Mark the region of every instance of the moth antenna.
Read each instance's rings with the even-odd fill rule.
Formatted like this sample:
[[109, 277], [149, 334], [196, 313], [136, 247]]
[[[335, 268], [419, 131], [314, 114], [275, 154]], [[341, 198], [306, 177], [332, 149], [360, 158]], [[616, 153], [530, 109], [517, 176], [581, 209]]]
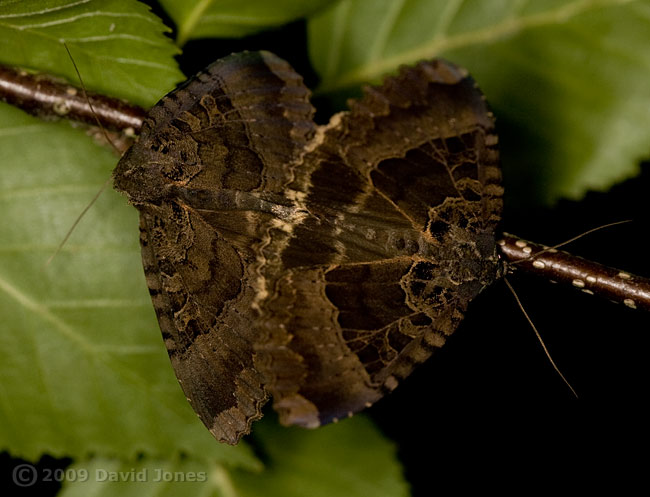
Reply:
[[45, 264], [45, 267], [47, 267], [61, 250], [70, 237], [72, 233], [83, 217], [87, 212], [95, 203], [104, 191], [111, 181], [113, 177], [109, 177], [104, 183], [91, 200], [82, 211], [78, 216], [66, 234], [63, 239], [57, 247], [55, 251], [48, 259]]
[[513, 287], [506, 276], [504, 280], [508, 288], [513, 295], [520, 309], [533, 330], [544, 351], [546, 356], [554, 369], [571, 391], [576, 398], [579, 398], [576, 391], [562, 373], [552, 358], [541, 336], [533, 322], [526, 311], [522, 303]]
[[[593, 233], [600, 230], [619, 225], [629, 223], [634, 221], [631, 218], [626, 220], [618, 221], [598, 226], [588, 230], [565, 241], [550, 247], [547, 247], [540, 251], [536, 253], [533, 257], [537, 257], [543, 253], [550, 252], [564, 246], [569, 244], [583, 237]], [[524, 262], [528, 262], [531, 258], [511, 262], [510, 265], [515, 265]]]
[[[95, 120], [103, 135], [106, 140], [117, 154], [121, 157], [122, 153], [118, 148], [111, 139], [106, 131], [93, 107], [88, 95], [87, 91], [78, 68], [65, 41], [61, 41], [72, 63], [76, 73], [79, 80], [80, 86], [85, 99], [93, 115]], [[103, 186], [101, 192], [104, 188]]]
[[[44, 266], [47, 267], [60, 252], [83, 217], [96, 202], [109, 184], [112, 178], [109, 176], [88, 204], [84, 208], [73, 223], [53, 254], [49, 257]], [[81, 88], [85, 99], [104, 137], [114, 150], [121, 156], [121, 153], [109, 136], [96, 113], [89, 98], [79, 70], [65, 41], [62, 43], [72, 63], [80, 83]]]

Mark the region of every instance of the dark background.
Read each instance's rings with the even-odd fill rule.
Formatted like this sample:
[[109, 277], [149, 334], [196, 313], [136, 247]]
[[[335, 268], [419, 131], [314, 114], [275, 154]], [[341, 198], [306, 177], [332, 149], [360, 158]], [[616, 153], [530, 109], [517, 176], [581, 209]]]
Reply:
[[[533, 332], [506, 286], [500, 281], [473, 302], [463, 324], [443, 349], [411, 376], [395, 392], [368, 410], [376, 422], [399, 445], [399, 453], [415, 496], [432, 495], [437, 489], [452, 488], [458, 490], [484, 482], [486, 491], [520, 485], [518, 478], [527, 477], [533, 488], [562, 474], [578, 477], [583, 470], [591, 483], [611, 473], [628, 459], [632, 461], [648, 441], [647, 428], [650, 410], [646, 405], [650, 368], [647, 358], [650, 342], [650, 315], [521, 273], [509, 277], [564, 376], [570, 381], [580, 398], [576, 399], [551, 366]], [[650, 164], [642, 165], [640, 175], [603, 193], [591, 192], [580, 201], [560, 201], [554, 206], [532, 208], [515, 203], [518, 178], [515, 174], [505, 178], [506, 191], [503, 230], [533, 241], [550, 245], [559, 243], [596, 226], [630, 218], [633, 222], [590, 234], [565, 248], [580, 256], [636, 274], [650, 275], [646, 236], [650, 218], [646, 200], [650, 185]], [[239, 50], [269, 49], [290, 62], [312, 89], [319, 82], [308, 61], [304, 23], [294, 23], [280, 30], [236, 41], [224, 40], [189, 42], [180, 67], [190, 75], [220, 56]], [[326, 122], [334, 110], [325, 99], [314, 99], [318, 122]], [[508, 147], [508, 136], [502, 136], [501, 147]]]
[[[384, 433], [395, 441], [415, 496], [431, 495], [444, 488], [462, 489], [479, 486], [485, 490], [526, 490], [548, 484], [560, 475], [568, 475], [573, 482], [612, 475], [612, 469], [626, 463], [625, 475], [635, 475], [636, 450], [646, 451], [648, 410], [646, 404], [650, 319], [649, 315], [523, 274], [515, 274], [509, 277], [560, 369], [581, 397], [577, 400], [549, 364], [531, 328], [502, 281], [494, 285], [473, 302], [464, 322], [446, 346], [391, 394], [368, 411]], [[650, 165], [642, 165], [640, 175], [603, 193], [589, 193], [582, 201], [561, 201], [552, 207], [529, 208], [514, 203], [507, 190], [516, 189], [517, 177], [506, 177], [506, 204], [502, 229], [538, 243], [553, 245], [596, 226], [631, 218], [634, 222], [596, 232], [566, 247], [569, 252], [637, 274], [650, 275], [646, 238], [648, 223], [647, 193], [650, 187]], [[188, 76], [218, 58], [234, 51], [263, 49], [272, 51], [289, 61], [312, 88], [318, 81], [308, 61], [304, 23], [298, 22], [277, 30], [239, 40], [207, 40], [188, 42], [180, 59], [181, 68]], [[318, 122], [325, 122], [333, 110], [324, 99], [315, 99]], [[33, 495], [52, 495], [58, 490], [56, 484], [32, 488]], [[71, 461], [46, 457], [40, 463], [46, 467], [65, 467]], [[6, 472], [20, 462], [0, 453], [0, 464]], [[508, 147], [507, 138], [501, 141], [501, 147]]]

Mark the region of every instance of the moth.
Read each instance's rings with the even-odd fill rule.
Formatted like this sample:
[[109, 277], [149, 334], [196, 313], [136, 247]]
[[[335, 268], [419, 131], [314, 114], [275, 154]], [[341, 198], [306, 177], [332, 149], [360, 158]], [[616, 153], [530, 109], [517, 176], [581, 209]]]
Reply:
[[140, 241], [146, 279], [171, 362], [188, 401], [217, 440], [233, 444], [248, 432], [270, 396], [283, 424], [313, 428], [355, 414], [391, 391], [455, 331], [471, 300], [505, 272], [497, 255], [495, 231], [501, 217], [503, 192], [493, 117], [481, 92], [466, 71], [444, 60], [433, 60], [405, 68], [378, 87], [367, 87], [362, 98], [321, 126], [315, 125], [309, 91], [289, 64], [269, 52], [245, 52], [219, 60], [162, 99], [145, 118], [139, 140], [123, 156], [114, 172], [114, 184], [140, 212]]

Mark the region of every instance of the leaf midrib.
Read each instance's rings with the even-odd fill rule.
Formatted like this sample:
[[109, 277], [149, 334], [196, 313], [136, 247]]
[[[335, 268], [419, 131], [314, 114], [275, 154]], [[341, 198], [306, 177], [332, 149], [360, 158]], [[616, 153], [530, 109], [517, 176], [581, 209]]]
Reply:
[[[87, 340], [85, 336], [81, 334], [66, 322], [22, 292], [14, 285], [0, 275], [0, 291], [26, 309], [52, 325], [60, 334], [79, 346], [87, 355], [105, 364], [108, 368], [126, 381], [146, 392], [150, 392], [150, 387], [145, 379], [131, 370], [114, 360], [116, 351], [101, 346], [97, 346]], [[183, 417], [182, 409], [172, 400], [172, 396], [159, 397], [153, 396], [154, 400], [178, 416]]]
[[488, 44], [503, 38], [517, 34], [530, 29], [567, 22], [573, 18], [592, 10], [631, 3], [638, 0], [579, 0], [548, 11], [521, 17], [509, 17], [498, 23], [488, 27], [449, 36], [434, 36], [430, 41], [412, 49], [391, 57], [378, 58], [351, 71], [342, 74], [336, 80], [323, 84], [316, 93], [326, 93], [352, 87], [376, 79], [401, 65], [409, 64], [419, 60], [435, 57], [443, 52], [463, 48]]
[[213, 0], [201, 0], [189, 13], [187, 17], [181, 22], [179, 22], [178, 28], [177, 43], [179, 46], [183, 46], [189, 38], [191, 33], [199, 22], [203, 14], [212, 4]]

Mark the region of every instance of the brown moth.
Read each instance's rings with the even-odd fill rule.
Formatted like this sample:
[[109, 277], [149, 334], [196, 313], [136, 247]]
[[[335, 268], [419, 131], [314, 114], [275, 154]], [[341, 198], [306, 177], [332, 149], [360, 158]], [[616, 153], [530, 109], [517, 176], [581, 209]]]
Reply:
[[378, 87], [367, 88], [363, 97], [322, 127], [312, 121], [314, 111], [302, 79], [287, 63], [267, 51], [231, 55], [215, 63], [161, 100], [147, 115], [138, 142], [123, 156], [114, 173], [115, 185], [140, 212], [142, 258], [148, 286], [175, 373], [192, 407], [217, 439], [234, 445], [258, 417], [270, 394], [282, 423], [314, 427], [357, 413], [391, 391], [454, 332], [470, 301], [504, 272], [495, 247], [495, 229], [502, 211], [502, 188], [493, 118], [475, 82], [462, 69], [439, 59], [405, 68]]

